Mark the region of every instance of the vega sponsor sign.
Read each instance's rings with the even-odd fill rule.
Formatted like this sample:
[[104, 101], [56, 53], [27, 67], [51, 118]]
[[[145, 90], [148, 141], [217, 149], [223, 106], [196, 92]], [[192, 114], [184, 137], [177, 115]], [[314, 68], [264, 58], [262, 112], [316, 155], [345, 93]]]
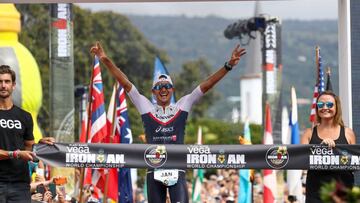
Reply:
[[186, 160], [187, 168], [244, 168], [246, 164], [245, 158], [245, 154], [239, 153], [226, 153], [225, 147], [218, 150], [211, 150], [209, 145], [188, 145], [187, 148], [188, 152], [186, 155]]
[[309, 148], [310, 152], [309, 159], [309, 169], [320, 170], [360, 170], [360, 158], [358, 152], [354, 152], [352, 147], [345, 147], [349, 145], [340, 146], [337, 148], [330, 148], [326, 146], [322, 145], [315, 145]]
[[34, 151], [39, 159], [52, 166], [69, 167], [110, 168], [163, 168], [172, 169], [219, 168], [232, 168], [237, 169], [241, 168], [252, 169], [300, 169], [331, 170], [360, 170], [360, 149], [359, 145], [338, 145], [334, 148], [330, 148], [322, 145], [173, 145], [126, 144], [102, 144], [80, 143], [57, 143], [54, 145], [46, 145], [42, 144], [34, 145]]

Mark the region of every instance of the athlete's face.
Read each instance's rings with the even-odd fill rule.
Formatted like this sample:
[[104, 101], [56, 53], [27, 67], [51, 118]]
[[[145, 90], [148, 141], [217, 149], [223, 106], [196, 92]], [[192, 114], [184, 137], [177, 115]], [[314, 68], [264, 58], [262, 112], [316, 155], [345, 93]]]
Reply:
[[15, 82], [12, 81], [11, 75], [6, 73], [7, 74], [0, 74], [0, 97], [1, 99], [5, 99], [11, 96], [11, 95], [15, 88]]
[[332, 118], [335, 116], [336, 112], [336, 103], [334, 97], [331, 95], [327, 95], [325, 94], [319, 97], [317, 104], [318, 114], [320, 118]]
[[157, 104], [162, 106], [166, 106], [170, 104], [171, 97], [174, 91], [174, 89], [172, 85], [168, 82], [159, 82], [153, 87], [152, 91], [156, 98], [157, 102]]

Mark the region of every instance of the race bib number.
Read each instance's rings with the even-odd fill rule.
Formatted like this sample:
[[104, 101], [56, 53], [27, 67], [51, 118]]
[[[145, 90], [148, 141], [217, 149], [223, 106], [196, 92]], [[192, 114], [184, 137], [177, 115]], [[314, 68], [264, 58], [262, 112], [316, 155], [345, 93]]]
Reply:
[[163, 183], [163, 184], [167, 186], [171, 186], [176, 184], [178, 180], [179, 173], [177, 169], [155, 169], [154, 172], [154, 179], [158, 181]]

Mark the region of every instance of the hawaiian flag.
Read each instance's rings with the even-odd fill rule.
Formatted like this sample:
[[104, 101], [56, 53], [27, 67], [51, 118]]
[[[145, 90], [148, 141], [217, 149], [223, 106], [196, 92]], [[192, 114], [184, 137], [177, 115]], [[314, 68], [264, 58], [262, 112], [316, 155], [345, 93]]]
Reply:
[[88, 140], [88, 142], [93, 143], [99, 143], [107, 136], [108, 132], [106, 116], [104, 101], [103, 84], [102, 82], [101, 71], [99, 64], [99, 59], [95, 56], [93, 72], [92, 79], [92, 86], [90, 90], [91, 91], [90, 95], [92, 96], [91, 111], [91, 125], [90, 136]]
[[[264, 177], [263, 198], [263, 202], [266, 203], [274, 203], [276, 199], [277, 191], [276, 171], [271, 169], [264, 169], [263, 171]], [[265, 129], [264, 140], [264, 144], [269, 145], [270, 145], [274, 144], [273, 139], [272, 132], [271, 113], [270, 106], [267, 102], [265, 110]]]
[[320, 53], [320, 48], [318, 47], [316, 47], [316, 65], [318, 74], [317, 77], [317, 82], [315, 86], [313, 96], [313, 100], [311, 108], [310, 118], [309, 119], [311, 123], [315, 123], [316, 119], [316, 100], [320, 93], [321, 93], [325, 90], [324, 71], [322, 65], [322, 61]]
[[[91, 105], [90, 107], [91, 111], [90, 126], [90, 134], [87, 141], [89, 143], [101, 143], [103, 139], [107, 136], [108, 132], [108, 127], [107, 127], [105, 107], [104, 100], [103, 85], [102, 81], [100, 65], [99, 64], [99, 60], [97, 56], [95, 56], [92, 77], [92, 84], [90, 88], [91, 101]], [[102, 190], [104, 190], [105, 180], [105, 173], [104, 169], [96, 169], [92, 170], [87, 168], [85, 174], [85, 179], [84, 184], [92, 184]]]

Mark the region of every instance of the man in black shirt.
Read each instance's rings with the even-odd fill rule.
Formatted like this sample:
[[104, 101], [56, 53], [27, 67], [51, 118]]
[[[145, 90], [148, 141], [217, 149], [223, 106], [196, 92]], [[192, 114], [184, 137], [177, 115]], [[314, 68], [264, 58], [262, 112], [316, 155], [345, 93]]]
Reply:
[[[0, 65], [0, 203], [27, 203], [31, 201], [30, 190], [30, 181], [28, 165], [28, 161], [32, 161], [36, 155], [31, 150], [34, 143], [33, 128], [33, 122], [31, 114], [14, 105], [12, 98], [12, 94], [15, 88], [16, 82], [16, 74], [8, 65]], [[38, 142], [46, 144], [52, 144], [55, 138], [47, 137], [42, 139]]]

